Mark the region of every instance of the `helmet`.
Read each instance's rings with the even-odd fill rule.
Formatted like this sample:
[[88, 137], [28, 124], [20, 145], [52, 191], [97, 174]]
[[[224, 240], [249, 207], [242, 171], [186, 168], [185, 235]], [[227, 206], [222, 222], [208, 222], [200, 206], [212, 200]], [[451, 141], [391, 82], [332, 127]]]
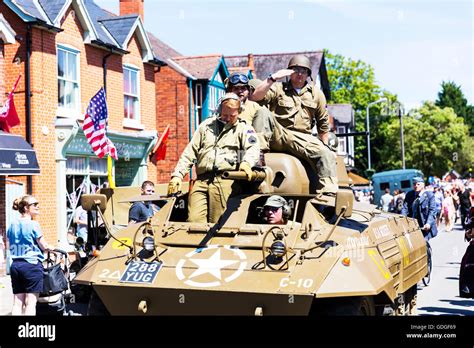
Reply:
[[264, 207], [266, 206], [282, 208], [282, 212], [283, 218], [288, 220], [291, 215], [291, 208], [287, 202], [284, 198], [278, 195], [271, 195], [267, 200], [264, 205]]
[[328, 135], [328, 146], [333, 152], [337, 152], [338, 148], [338, 143], [339, 145], [338, 139], [335, 133], [333, 132], [329, 132]]
[[259, 85], [262, 83], [262, 80], [256, 78], [249, 81], [249, 83], [250, 89], [254, 91], [257, 87]]
[[307, 75], [311, 75], [311, 69], [312, 67], [309, 58], [304, 55], [294, 55], [290, 60], [288, 64], [288, 69], [290, 69], [294, 67], [303, 67], [308, 69], [309, 70], [309, 74]]
[[222, 107], [223, 103], [227, 100], [234, 100], [239, 101], [239, 113], [242, 112], [243, 108], [242, 104], [239, 97], [234, 93], [225, 93], [223, 97], [219, 100], [217, 109], [217, 113], [220, 115], [222, 111]]

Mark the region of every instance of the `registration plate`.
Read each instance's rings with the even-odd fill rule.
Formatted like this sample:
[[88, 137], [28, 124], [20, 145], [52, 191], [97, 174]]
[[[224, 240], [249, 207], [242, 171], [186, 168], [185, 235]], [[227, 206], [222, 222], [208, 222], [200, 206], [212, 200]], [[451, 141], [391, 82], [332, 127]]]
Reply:
[[162, 266], [162, 262], [153, 262], [149, 263], [142, 261], [137, 261], [135, 262], [130, 262], [127, 267], [120, 280], [120, 282], [127, 283], [141, 283], [152, 284]]

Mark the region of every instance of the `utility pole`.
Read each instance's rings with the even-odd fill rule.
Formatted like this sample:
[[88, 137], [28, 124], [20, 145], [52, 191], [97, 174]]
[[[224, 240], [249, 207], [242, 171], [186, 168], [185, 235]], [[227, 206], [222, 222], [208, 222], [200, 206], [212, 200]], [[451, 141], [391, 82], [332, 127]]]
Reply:
[[400, 133], [401, 151], [402, 165], [402, 169], [406, 169], [405, 158], [404, 140], [403, 123], [403, 113], [402, 111], [403, 107], [401, 103], [399, 103], [398, 106], [398, 113], [400, 124]]
[[366, 133], [368, 157], [368, 170], [372, 169], [371, 168], [371, 154], [370, 139], [370, 135], [369, 116], [370, 108], [371, 106], [388, 100], [384, 97], [376, 101], [368, 104], [366, 110]]

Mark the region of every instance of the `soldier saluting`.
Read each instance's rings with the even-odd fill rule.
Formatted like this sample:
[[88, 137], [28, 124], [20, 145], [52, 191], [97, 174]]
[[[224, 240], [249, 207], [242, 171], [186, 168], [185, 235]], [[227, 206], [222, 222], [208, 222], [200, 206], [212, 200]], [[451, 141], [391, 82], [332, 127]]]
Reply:
[[224, 171], [239, 170], [246, 173], [248, 181], [252, 179], [252, 172], [251, 168], [257, 164], [260, 152], [259, 143], [253, 128], [244, 121], [237, 118], [242, 110], [241, 103], [238, 96], [233, 93], [226, 93], [222, 99], [218, 108], [218, 115], [212, 117], [201, 123], [187, 146], [183, 152], [173, 172], [168, 188], [168, 196], [181, 190], [182, 180], [195, 162], [196, 166], [197, 178], [189, 195], [188, 210], [188, 221], [203, 223], [207, 222], [216, 223], [225, 210], [229, 196], [239, 194], [241, 190], [238, 183], [231, 180], [225, 180], [220, 177]]
[[[321, 90], [312, 83], [307, 82], [308, 77], [311, 76], [311, 62], [305, 55], [296, 55], [289, 60], [288, 69], [284, 69], [272, 74], [257, 87], [251, 96], [252, 100], [260, 102], [276, 115], [270, 117], [272, 131], [266, 134], [271, 150], [287, 152], [301, 159], [308, 161], [311, 166], [318, 176], [317, 193], [325, 193], [334, 194], [337, 190], [336, 166], [335, 155], [328, 146], [330, 130], [329, 121], [329, 116], [326, 109], [326, 100]], [[257, 118], [253, 124], [257, 131], [264, 129], [268, 120], [261, 120]], [[312, 136], [312, 127], [315, 122], [319, 138]], [[284, 83], [276, 81], [289, 76], [289, 81]]]

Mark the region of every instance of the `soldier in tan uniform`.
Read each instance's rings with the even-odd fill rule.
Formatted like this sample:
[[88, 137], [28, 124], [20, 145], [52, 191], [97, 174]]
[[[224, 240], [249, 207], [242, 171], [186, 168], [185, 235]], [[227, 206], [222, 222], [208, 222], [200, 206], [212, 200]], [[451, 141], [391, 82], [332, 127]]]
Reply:
[[[250, 125], [254, 126], [254, 121], [257, 117], [258, 121], [265, 124], [261, 128], [269, 129], [271, 128], [269, 120], [270, 116], [270, 113], [268, 109], [249, 99], [255, 88], [252, 87], [248, 78], [245, 74], [237, 73], [232, 73], [224, 82], [227, 92], [234, 93], [239, 96], [242, 106], [242, 110], [239, 115], [239, 118], [244, 120]], [[263, 129], [261, 132], [256, 132], [260, 142], [261, 150], [265, 152], [269, 151], [268, 144], [264, 137]], [[263, 153], [261, 157], [260, 163], [264, 163]]]
[[253, 173], [251, 169], [258, 161], [260, 152], [258, 140], [253, 127], [238, 118], [241, 108], [239, 97], [233, 93], [227, 93], [222, 99], [217, 115], [210, 118], [201, 123], [183, 153], [173, 173], [168, 188], [168, 196], [181, 190], [182, 180], [195, 162], [196, 166], [197, 178], [189, 195], [188, 210], [188, 221], [203, 223], [207, 222], [216, 223], [225, 210], [228, 198], [232, 195], [240, 194], [240, 185], [237, 181], [221, 179], [221, 175], [224, 171], [241, 169], [247, 175], [247, 179], [251, 181]]
[[[311, 74], [311, 63], [305, 55], [298, 55], [291, 58], [287, 69], [283, 69], [271, 75], [256, 87], [251, 99], [259, 102], [275, 114], [270, 117], [271, 130], [267, 128], [268, 120], [256, 118], [253, 122], [256, 131], [264, 132], [271, 150], [287, 152], [308, 162], [318, 176], [317, 193], [325, 193], [332, 194], [337, 191], [336, 164], [336, 155], [328, 148], [329, 132], [329, 116], [326, 109], [326, 100], [321, 90], [312, 83], [308, 83], [307, 79]], [[314, 123], [317, 127], [319, 138], [311, 134]], [[283, 83], [275, 81], [289, 76], [289, 81]]]
[[253, 119], [255, 114], [258, 110], [262, 108], [259, 104], [253, 101], [249, 100], [251, 90], [248, 77], [244, 74], [238, 73], [232, 73], [224, 82], [226, 88], [226, 92], [230, 93], [234, 93], [239, 96], [240, 100], [242, 104], [242, 110], [240, 114], [239, 113], [239, 118], [246, 120], [248, 124], [252, 124]]

